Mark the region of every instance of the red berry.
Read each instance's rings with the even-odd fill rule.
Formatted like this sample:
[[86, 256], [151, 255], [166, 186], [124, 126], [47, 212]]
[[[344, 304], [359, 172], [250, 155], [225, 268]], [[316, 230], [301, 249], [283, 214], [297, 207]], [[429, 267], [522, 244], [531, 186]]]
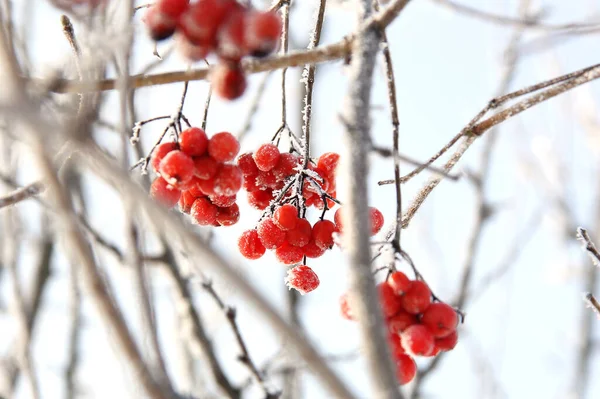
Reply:
[[237, 139], [231, 133], [225, 132], [214, 134], [209, 141], [208, 148], [209, 155], [217, 162], [227, 162], [233, 160], [239, 151], [240, 145]]
[[377, 286], [379, 293], [379, 298], [382, 310], [385, 317], [390, 317], [397, 313], [401, 310], [401, 305], [400, 298], [395, 295], [392, 289], [387, 283], [382, 283]]
[[309, 267], [305, 265], [300, 265], [288, 270], [288, 271], [285, 281], [289, 289], [293, 288], [297, 290], [302, 295], [312, 291], [319, 286], [319, 281], [318, 277], [314, 271]]
[[431, 304], [431, 292], [427, 284], [419, 280], [412, 281], [408, 289], [401, 298], [402, 302], [402, 306], [408, 313], [415, 314], [423, 313]]
[[233, 196], [241, 189], [243, 181], [243, 177], [241, 172], [237, 165], [229, 164], [223, 164], [219, 169], [214, 179], [214, 191], [216, 195]]
[[233, 100], [242, 96], [245, 91], [247, 85], [245, 73], [244, 72], [240, 65], [228, 63], [220, 63], [212, 68], [209, 77], [211, 83], [215, 94], [227, 100]]
[[196, 187], [202, 194], [208, 196], [217, 194], [215, 192], [215, 180], [214, 178], [203, 180], [205, 179], [200, 179], [198, 178]]
[[234, 204], [228, 207], [219, 207], [216, 219], [217, 223], [222, 226], [230, 226], [235, 224], [239, 221], [240, 215], [239, 209], [238, 205], [234, 203]]
[[280, 229], [276, 225], [271, 218], [265, 218], [258, 224], [257, 229], [258, 234], [265, 248], [270, 249], [275, 249], [283, 244], [286, 238], [286, 233]]
[[187, 191], [183, 191], [179, 200], [179, 207], [180, 211], [184, 213], [189, 214], [194, 201], [195, 201], [197, 197], [191, 192], [188, 189]]
[[388, 345], [390, 349], [391, 354], [392, 354], [394, 359], [397, 359], [401, 355], [405, 353], [405, 351], [402, 345], [401, 339], [399, 335], [395, 333], [388, 333]]
[[195, 171], [195, 175], [199, 178], [204, 180], [213, 178], [216, 174], [219, 168], [219, 163], [209, 156], [202, 156], [200, 157], [194, 158]]
[[244, 177], [253, 176], [257, 176], [259, 172], [258, 168], [254, 160], [252, 153], [244, 153], [238, 157], [237, 163], [243, 173]]
[[341, 207], [337, 209], [334, 215], [334, 222], [336, 226], [336, 231], [340, 233], [343, 231], [342, 220], [342, 210], [341, 212], [342, 207]]
[[458, 316], [455, 310], [447, 304], [438, 302], [439, 303], [432, 303], [423, 314], [421, 318], [421, 323], [429, 328], [429, 329], [436, 338], [441, 338], [450, 335], [456, 328], [458, 324]]
[[185, 186], [194, 176], [194, 163], [191, 157], [179, 150], [175, 150], [168, 153], [162, 160], [159, 165], [159, 174], [170, 184], [179, 187]]
[[206, 153], [208, 146], [208, 138], [206, 134], [202, 129], [196, 127], [192, 127], [185, 130], [181, 133], [179, 137], [179, 141], [180, 149], [187, 154], [194, 157], [203, 155]]
[[152, 197], [165, 206], [171, 209], [178, 201], [182, 192], [171, 185], [165, 180], [160, 176], [155, 179], [151, 185], [150, 189], [150, 193]]
[[289, 244], [299, 247], [303, 247], [309, 243], [311, 238], [312, 233], [312, 229], [309, 221], [300, 217], [297, 221], [295, 228], [286, 232], [286, 239]]
[[266, 250], [258, 236], [257, 230], [247, 230], [239, 237], [238, 242], [238, 247], [242, 255], [248, 259], [252, 259], [253, 260], [258, 259], [263, 256]]
[[277, 164], [272, 170], [274, 176], [280, 181], [284, 181], [288, 177], [295, 173], [295, 169], [300, 163], [300, 159], [293, 154], [289, 153], [281, 153]]
[[400, 310], [400, 311], [391, 317], [387, 322], [388, 328], [390, 332], [398, 334], [405, 330], [407, 328], [412, 325], [417, 324], [417, 317], [414, 315], [404, 311]]
[[423, 356], [428, 354], [433, 350], [435, 343], [435, 339], [427, 327], [419, 324], [415, 324], [405, 329], [401, 334], [402, 343], [405, 350], [410, 354]]
[[355, 320], [352, 311], [350, 304], [349, 296], [348, 294], [344, 294], [340, 297], [339, 301], [340, 305], [340, 311], [343, 318], [347, 320]]
[[304, 254], [302, 249], [298, 247], [293, 246], [286, 242], [285, 242], [275, 250], [276, 257], [281, 263], [289, 265], [301, 262]]
[[154, 171], [158, 173], [160, 163], [165, 156], [172, 151], [177, 150], [177, 144], [173, 142], [166, 142], [158, 145], [152, 153], [152, 157], [151, 164]]
[[436, 346], [439, 350], [444, 351], [449, 351], [453, 349], [456, 345], [458, 341], [458, 335], [456, 330], [455, 330], [447, 336], [442, 338], [439, 338], [435, 340]]
[[163, 13], [174, 19], [178, 18], [184, 12], [188, 9], [189, 4], [189, 0], [157, 0], [155, 4], [158, 9]]
[[176, 20], [162, 12], [157, 7], [151, 6], [146, 12], [143, 19], [148, 28], [150, 37], [157, 42], [168, 38], [173, 35], [176, 29]]
[[257, 166], [259, 170], [266, 172], [274, 168], [277, 164], [279, 160], [281, 155], [279, 150], [277, 146], [270, 144], [264, 144], [259, 147], [254, 154], [253, 157]]
[[302, 247], [303, 252], [304, 250], [304, 255], [309, 258], [318, 258], [324, 254], [326, 250], [325, 248], [322, 248], [317, 245], [313, 239], [309, 242], [309, 243]]
[[435, 342], [433, 348], [428, 354], [424, 355], [426, 357], [433, 357], [438, 355], [441, 350], [437, 345]]
[[248, 201], [251, 206], [259, 210], [263, 210], [268, 207], [273, 198], [272, 190], [268, 189], [266, 190], [257, 190], [252, 192], [248, 192]]
[[393, 272], [386, 281], [393, 289], [395, 294], [399, 296], [403, 295], [408, 289], [411, 283], [411, 281], [404, 273], [400, 272]]
[[396, 377], [400, 385], [404, 385], [408, 383], [413, 380], [415, 376], [417, 371], [417, 367], [415, 362], [413, 358], [405, 354], [401, 354], [403, 355], [398, 356], [396, 364], [397, 369], [396, 373]]
[[189, 6], [188, 10], [181, 15], [179, 21], [179, 28], [190, 41], [215, 48], [217, 44], [217, 34], [228, 13], [234, 10], [237, 6], [235, 1], [211, 0], [201, 0]]
[[329, 249], [333, 247], [334, 243], [333, 233], [335, 232], [335, 224], [328, 220], [320, 220], [313, 226], [312, 233], [313, 240], [315, 241], [316, 245], [324, 249]]
[[285, 231], [294, 229], [296, 227], [298, 220], [298, 211], [296, 207], [290, 204], [284, 204], [284, 205], [276, 209], [273, 215], [273, 221], [280, 229]]
[[226, 20], [219, 29], [218, 38], [218, 46], [217, 51], [220, 57], [230, 60], [238, 61], [248, 52], [245, 41], [245, 32], [246, 24], [245, 11], [239, 10], [228, 15]]
[[267, 187], [273, 189], [277, 189], [279, 185], [280, 181], [275, 175], [272, 170], [267, 172], [260, 171], [256, 178], [256, 182], [257, 186], [262, 187]]
[[213, 195], [209, 197], [209, 198], [213, 204], [214, 204], [218, 207], [224, 208], [232, 206], [235, 203], [236, 199], [236, 195], [229, 196], [219, 195]]
[[371, 228], [371, 235], [374, 235], [380, 231], [383, 226], [384, 222], [384, 218], [383, 215], [377, 208], [372, 207], [370, 208]]
[[186, 59], [190, 61], [200, 61], [204, 59], [209, 55], [212, 50], [210, 46], [204, 44], [200, 44], [193, 42], [186, 36], [180, 32], [175, 33], [175, 46], [178, 52]]
[[323, 170], [327, 175], [334, 174], [338, 164], [339, 164], [340, 155], [332, 152], [328, 152], [321, 155], [317, 162], [317, 168]]
[[252, 56], [259, 57], [263, 57], [271, 53], [277, 49], [282, 29], [282, 22], [280, 17], [274, 12], [250, 12], [247, 14], [246, 31], [245, 33], [247, 46], [250, 50]]
[[203, 181], [196, 176], [194, 176], [186, 185], [186, 192], [189, 192], [195, 198], [203, 196], [207, 195], [201, 190], [200, 183]]
[[190, 213], [196, 223], [200, 225], [212, 225], [215, 223], [218, 211], [217, 207], [211, 203], [209, 199], [205, 197], [201, 197], [196, 199], [193, 204]]

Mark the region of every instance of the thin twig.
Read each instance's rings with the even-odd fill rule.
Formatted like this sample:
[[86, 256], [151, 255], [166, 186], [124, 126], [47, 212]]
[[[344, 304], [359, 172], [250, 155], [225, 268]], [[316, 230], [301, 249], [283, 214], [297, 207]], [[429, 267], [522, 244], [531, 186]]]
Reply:
[[18, 189], [0, 198], [0, 208], [10, 206], [38, 195], [44, 191], [44, 186], [39, 182], [35, 182], [31, 184]]

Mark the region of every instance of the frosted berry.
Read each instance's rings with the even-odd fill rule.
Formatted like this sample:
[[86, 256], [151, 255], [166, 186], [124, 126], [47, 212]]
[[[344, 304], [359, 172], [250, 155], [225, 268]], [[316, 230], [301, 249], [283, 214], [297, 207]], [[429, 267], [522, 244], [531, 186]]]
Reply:
[[182, 192], [179, 201], [179, 207], [180, 211], [184, 213], [189, 214], [194, 201], [195, 201], [197, 197], [193, 195], [194, 194], [187, 190]]
[[150, 188], [150, 192], [151, 196], [166, 207], [171, 208], [178, 202], [182, 192], [171, 185], [161, 177], [157, 177], [152, 183]]
[[320, 247], [316, 244], [314, 240], [311, 239], [309, 243], [302, 247], [303, 252], [304, 250], [304, 255], [309, 258], [318, 258], [324, 254], [326, 250], [325, 248]]
[[252, 153], [244, 153], [238, 157], [237, 163], [243, 173], [244, 177], [250, 176], [254, 176], [258, 175], [259, 171], [257, 166], [254, 160]]
[[247, 230], [239, 237], [238, 242], [238, 247], [241, 253], [245, 258], [253, 260], [258, 259], [263, 256], [266, 250], [258, 236], [257, 230]]
[[334, 174], [337, 167], [340, 159], [340, 155], [332, 152], [328, 152], [321, 155], [317, 162], [317, 168], [324, 171], [327, 175]]
[[253, 157], [257, 166], [259, 170], [264, 171], [269, 171], [274, 168], [277, 164], [279, 160], [281, 155], [278, 147], [273, 144], [264, 144], [259, 147], [254, 154]]
[[417, 371], [417, 367], [415, 362], [413, 358], [405, 354], [401, 354], [403, 355], [398, 356], [396, 363], [396, 377], [400, 385], [404, 385], [407, 384], [413, 380], [415, 376]]
[[297, 222], [295, 228], [286, 232], [285, 233], [287, 242], [292, 245], [299, 247], [303, 247], [309, 243], [312, 235], [312, 229], [310, 223], [307, 219], [300, 218]]
[[150, 37], [156, 41], [164, 40], [172, 36], [176, 29], [176, 20], [162, 12], [157, 7], [151, 6], [146, 12], [143, 19], [148, 28]]
[[213, 195], [209, 197], [209, 198], [213, 204], [214, 204], [218, 207], [229, 207], [233, 205], [235, 203], [236, 199], [236, 195], [229, 196], [219, 195]]
[[418, 324], [415, 324], [405, 329], [401, 334], [402, 344], [407, 353], [424, 356], [428, 355], [433, 350], [435, 343], [435, 339], [432, 334], [426, 326]]
[[392, 273], [387, 280], [387, 282], [392, 288], [395, 294], [399, 296], [403, 295], [408, 289], [412, 281], [403, 273], [397, 271]]
[[324, 249], [328, 249], [333, 247], [334, 241], [333, 234], [336, 228], [334, 223], [328, 220], [321, 220], [314, 224], [312, 231], [312, 237], [316, 245]]
[[453, 349], [456, 345], [458, 341], [458, 335], [456, 330], [455, 330], [447, 336], [442, 338], [439, 338], [435, 340], [436, 347], [441, 351], [449, 351]]
[[299, 293], [303, 295], [316, 289], [319, 285], [319, 281], [318, 277], [314, 271], [309, 267], [305, 265], [300, 265], [288, 270], [288, 271], [285, 281], [289, 289], [295, 288]]
[[387, 338], [390, 351], [393, 356], [394, 359], [397, 359], [400, 355], [405, 354], [405, 351], [402, 345], [402, 343], [401, 339], [399, 335], [395, 333], [388, 333], [388, 337]]
[[198, 190], [204, 195], [205, 195], [209, 196], [217, 194], [215, 192], [215, 181], [214, 176], [213, 178], [207, 179], [199, 179], [196, 181]]
[[166, 155], [172, 151], [177, 149], [177, 144], [173, 142], [166, 142], [158, 145], [152, 153], [152, 157], [151, 164], [154, 171], [158, 173], [159, 165], [162, 160]]
[[215, 176], [219, 168], [219, 163], [209, 156], [203, 156], [194, 158], [195, 171], [195, 175], [201, 179], [205, 179], [204, 180], [212, 178]]
[[293, 154], [289, 153], [281, 153], [277, 164], [272, 170], [272, 171], [276, 178], [281, 181], [295, 173], [295, 169], [300, 163], [300, 159]]
[[377, 287], [379, 294], [379, 299], [382, 310], [385, 317], [390, 317], [397, 313], [401, 310], [401, 305], [400, 298], [395, 295], [392, 289], [389, 285], [385, 283], [380, 283]]
[[216, 206], [212, 204], [208, 198], [204, 197], [200, 197], [195, 200], [191, 208], [190, 213], [196, 223], [204, 226], [213, 225], [216, 221], [218, 210]]
[[280, 17], [274, 12], [250, 12], [247, 16], [245, 38], [246, 36], [246, 42], [252, 56], [259, 57], [263, 57], [271, 53], [277, 49], [282, 29], [282, 22]]
[[273, 199], [272, 190], [268, 189], [269, 190], [259, 190], [248, 192], [248, 201], [251, 206], [255, 208], [260, 210], [264, 210], [269, 205], [271, 200]]
[[275, 249], [283, 244], [286, 238], [286, 233], [280, 229], [276, 225], [271, 218], [265, 218], [258, 224], [257, 229], [258, 234], [265, 248], [270, 249]]
[[393, 333], [399, 334], [407, 328], [412, 325], [417, 324], [417, 317], [414, 315], [401, 310], [388, 319], [387, 323], [389, 331]]
[[371, 230], [371, 235], [375, 235], [376, 234], [380, 231], [383, 226], [384, 222], [384, 219], [383, 214], [376, 208], [372, 207], [370, 208]]
[[436, 338], [441, 338], [450, 335], [456, 328], [458, 324], [458, 316], [455, 310], [450, 306], [444, 303], [438, 303], [432, 303], [423, 314], [421, 318], [421, 323], [429, 328], [429, 329]]
[[289, 265], [301, 262], [303, 258], [303, 251], [301, 248], [293, 246], [286, 242], [285, 242], [276, 249], [275, 253], [276, 257], [280, 262], [284, 264]]
[[196, 127], [192, 127], [183, 131], [179, 136], [179, 141], [180, 149], [184, 152], [190, 156], [194, 157], [203, 155], [206, 153], [208, 146], [208, 138], [206, 134], [202, 129]]
[[209, 76], [214, 92], [218, 96], [228, 100], [233, 100], [242, 96], [245, 91], [247, 84], [245, 74], [240, 65], [227, 63], [222, 63], [213, 67]]
[[280, 207], [276, 209], [273, 215], [273, 221], [280, 229], [285, 231], [294, 229], [296, 227], [298, 220], [298, 211], [296, 207], [290, 204], [285, 204]]
[[238, 205], [234, 203], [234, 204], [228, 207], [218, 207], [218, 213], [217, 211], [216, 221], [219, 225], [224, 226], [230, 226], [235, 224], [239, 221], [240, 213]]
[[222, 164], [214, 178], [214, 193], [218, 195], [231, 196], [236, 194], [242, 186], [243, 181], [243, 177], [241, 172], [237, 165], [227, 164]]
[[214, 135], [209, 139], [208, 149], [209, 155], [218, 162], [227, 162], [233, 160], [239, 151], [240, 147], [238, 140], [230, 133], [226, 132], [222, 132]]
[[194, 163], [191, 157], [179, 150], [175, 150], [168, 153], [162, 160], [159, 165], [159, 173], [168, 183], [174, 186], [183, 186], [191, 180], [194, 175]]
[[427, 284], [419, 280], [412, 281], [408, 289], [402, 297], [402, 306], [408, 313], [417, 314], [422, 313], [431, 305], [431, 292]]

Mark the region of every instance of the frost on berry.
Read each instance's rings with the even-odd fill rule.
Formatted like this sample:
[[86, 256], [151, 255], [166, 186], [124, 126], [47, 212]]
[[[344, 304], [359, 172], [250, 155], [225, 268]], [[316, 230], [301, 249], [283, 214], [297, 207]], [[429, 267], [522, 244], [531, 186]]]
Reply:
[[419, 324], [415, 324], [405, 329], [401, 334], [402, 343], [405, 350], [409, 353], [415, 355], [426, 356], [434, 349], [435, 339], [427, 327]]
[[209, 199], [205, 197], [202, 197], [195, 200], [191, 208], [190, 213], [194, 220], [197, 224], [206, 226], [209, 225], [213, 225], [216, 221], [218, 210], [216, 206], [211, 203]]
[[310, 223], [307, 219], [299, 218], [294, 229], [285, 232], [287, 242], [292, 245], [298, 247], [302, 247], [306, 245], [310, 242], [312, 234], [312, 229]]
[[456, 328], [458, 324], [458, 316], [455, 310], [450, 306], [444, 303], [438, 302], [430, 305], [421, 317], [421, 323], [429, 328], [429, 329], [436, 338], [442, 338], [451, 334]]
[[213, 190], [216, 195], [231, 196], [236, 194], [240, 189], [242, 187], [243, 179], [242, 173], [236, 165], [228, 164], [221, 165], [214, 178], [214, 186]]
[[418, 321], [416, 315], [411, 314], [407, 312], [401, 310], [389, 319], [388, 319], [387, 323], [389, 331], [393, 333], [399, 334], [412, 325], [417, 324]]
[[239, 237], [238, 242], [238, 247], [241, 253], [245, 258], [253, 260], [258, 259], [263, 256], [266, 250], [261, 241], [256, 230], [247, 230]]
[[286, 242], [285, 242], [275, 250], [275, 254], [278, 261], [284, 264], [289, 265], [301, 262], [304, 256], [302, 248], [297, 247], [293, 246]]
[[215, 176], [219, 168], [219, 163], [213, 158], [209, 156], [201, 156], [193, 159], [195, 168], [195, 175], [201, 179], [209, 179]]
[[265, 248], [270, 249], [275, 249], [283, 244], [286, 238], [286, 233], [280, 229], [276, 225], [271, 218], [265, 218], [258, 224], [257, 229], [258, 234]]
[[265, 172], [269, 171], [274, 168], [277, 164], [279, 160], [281, 155], [279, 151], [278, 147], [273, 144], [268, 143], [260, 146], [256, 151], [253, 156], [255, 162], [258, 169]]
[[304, 250], [304, 255], [308, 258], [319, 258], [325, 253], [326, 249], [318, 246], [315, 242], [315, 241], [311, 239], [309, 243], [302, 247], [303, 252]]
[[340, 155], [332, 152], [328, 152], [321, 155], [317, 162], [317, 168], [318, 168], [324, 171], [328, 174], [334, 174], [338, 164], [339, 164]]
[[159, 173], [168, 183], [174, 186], [182, 186], [189, 182], [194, 177], [194, 163], [191, 157], [179, 150], [175, 150], [168, 153], [162, 160], [159, 165]]
[[190, 127], [182, 132], [179, 137], [179, 141], [180, 149], [184, 152], [190, 156], [194, 157], [203, 155], [206, 153], [208, 146], [208, 138], [206, 134], [202, 129], [195, 127]]
[[238, 205], [234, 203], [230, 206], [226, 207], [218, 207], [218, 210], [216, 218], [216, 222], [221, 226], [230, 226], [235, 224], [239, 221], [240, 213]]
[[257, 176], [259, 172], [258, 168], [254, 160], [252, 153], [244, 153], [238, 157], [237, 163], [242, 172], [244, 177], [253, 176]]
[[236, 199], [236, 195], [229, 196], [219, 195], [213, 195], [209, 197], [212, 203], [219, 207], [229, 207], [233, 205], [235, 203]]
[[458, 335], [456, 330], [455, 330], [447, 336], [442, 338], [438, 338], [435, 340], [435, 344], [438, 349], [442, 351], [449, 351], [453, 349], [456, 345], [458, 341]]
[[396, 377], [400, 385], [404, 385], [407, 384], [413, 380], [416, 374], [417, 368], [416, 364], [413, 358], [406, 354], [402, 354], [398, 356], [396, 363]]
[[238, 140], [230, 132], [222, 132], [214, 135], [209, 139], [208, 149], [209, 155], [218, 162], [227, 162], [234, 159], [239, 151], [240, 147]]
[[162, 143], [156, 147], [152, 153], [152, 157], [151, 164], [154, 171], [158, 173], [160, 163], [165, 156], [172, 151], [177, 150], [177, 144], [173, 142], [165, 142], [167, 143]]
[[268, 205], [269, 207], [270, 202], [273, 198], [272, 189], [263, 190], [259, 190], [248, 192], [248, 201], [251, 206], [255, 208], [260, 210], [264, 210]]
[[273, 215], [273, 221], [280, 229], [285, 231], [294, 229], [296, 227], [298, 220], [298, 211], [296, 207], [290, 204], [285, 204], [280, 207], [276, 209]]
[[333, 235], [336, 227], [334, 223], [328, 220], [321, 220], [314, 224], [312, 231], [312, 237], [316, 245], [324, 249], [328, 249], [333, 247], [334, 241]]
[[408, 289], [412, 281], [403, 273], [398, 271], [392, 273], [387, 280], [387, 282], [392, 288], [395, 294], [399, 296], [403, 295]]
[[427, 284], [422, 281], [416, 280], [417, 281], [412, 281], [406, 293], [401, 297], [402, 301], [402, 306], [408, 313], [417, 314], [422, 313], [431, 305], [431, 292]]
[[318, 277], [314, 271], [309, 267], [305, 265], [300, 265], [288, 270], [288, 271], [285, 281], [289, 289], [295, 288], [299, 293], [303, 295], [316, 289], [319, 285], [319, 281]]
[[171, 208], [178, 202], [182, 192], [171, 185], [161, 177], [157, 177], [153, 182], [150, 188], [150, 192], [151, 196], [166, 207]]

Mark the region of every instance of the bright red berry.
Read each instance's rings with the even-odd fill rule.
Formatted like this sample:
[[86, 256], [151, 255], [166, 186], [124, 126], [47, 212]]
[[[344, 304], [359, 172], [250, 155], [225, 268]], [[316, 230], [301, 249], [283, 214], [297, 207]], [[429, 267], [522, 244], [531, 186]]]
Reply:
[[282, 21], [278, 14], [274, 12], [255, 12], [247, 13], [246, 22], [246, 30], [245, 34], [247, 46], [250, 50], [252, 56], [259, 57], [263, 57], [271, 53], [277, 49], [282, 29]]
[[208, 148], [209, 155], [218, 162], [227, 162], [234, 159], [239, 151], [240, 145], [237, 139], [231, 133], [225, 132], [214, 134], [209, 141]]
[[321, 155], [317, 162], [317, 168], [323, 170], [327, 174], [334, 174], [338, 164], [339, 164], [340, 155], [332, 152], [328, 152]]
[[379, 293], [379, 298], [382, 310], [385, 317], [390, 317], [397, 313], [401, 310], [401, 305], [400, 298], [395, 295], [392, 289], [387, 283], [382, 283], [377, 286]]
[[257, 229], [258, 234], [265, 248], [270, 249], [275, 249], [283, 244], [286, 238], [286, 233], [280, 229], [276, 225], [271, 218], [265, 218], [258, 224]]
[[180, 16], [178, 28], [188, 37], [190, 41], [215, 48], [217, 44], [217, 34], [225, 19], [229, 13], [238, 7], [236, 1], [212, 0], [200, 0], [192, 5]]
[[343, 233], [342, 216], [342, 207], [341, 207], [337, 209], [334, 215], [334, 222], [336, 226], [336, 231], [341, 233], [342, 231]]
[[239, 61], [242, 57], [248, 53], [245, 41], [245, 34], [246, 24], [245, 11], [240, 10], [229, 14], [223, 24], [219, 29], [218, 36], [218, 44], [217, 51], [219, 56], [228, 60]]
[[304, 255], [309, 258], [318, 258], [324, 254], [326, 250], [326, 249], [318, 246], [312, 238], [309, 243], [302, 247], [303, 252], [304, 250]]
[[259, 190], [248, 192], [247, 197], [248, 195], [248, 201], [251, 206], [255, 208], [260, 210], [264, 210], [270, 203], [273, 199], [272, 189], [263, 190]]
[[285, 204], [280, 207], [276, 209], [273, 215], [273, 221], [280, 229], [285, 231], [294, 229], [296, 227], [298, 220], [298, 211], [296, 207], [290, 204]]
[[340, 305], [340, 311], [343, 318], [347, 320], [354, 320], [354, 316], [352, 313], [352, 309], [350, 303], [349, 295], [348, 294], [344, 294], [340, 297], [339, 301]]
[[233, 196], [241, 189], [243, 181], [243, 175], [237, 165], [229, 164], [222, 164], [214, 178], [214, 193], [218, 195]]
[[442, 338], [439, 338], [435, 340], [437, 349], [438, 348], [442, 351], [449, 351], [453, 349], [456, 345], [458, 341], [458, 335], [456, 330], [455, 330], [447, 336]]
[[160, 163], [165, 156], [172, 151], [177, 150], [177, 144], [174, 142], [166, 142], [158, 145], [152, 153], [152, 157], [151, 164], [154, 171], [158, 173]]
[[417, 324], [417, 317], [414, 315], [401, 310], [388, 319], [387, 323], [389, 331], [393, 333], [399, 334], [407, 328], [412, 325]]
[[402, 302], [402, 306], [408, 313], [417, 314], [422, 313], [431, 305], [431, 292], [427, 284], [419, 280], [412, 281], [408, 289], [401, 298]]
[[168, 183], [174, 186], [182, 186], [189, 182], [194, 175], [194, 162], [190, 156], [179, 150], [175, 150], [168, 153], [162, 160], [159, 165], [159, 173]]
[[212, 225], [215, 223], [218, 211], [217, 207], [211, 203], [209, 199], [205, 197], [201, 197], [196, 199], [191, 207], [190, 214], [193, 218], [197, 224], [206, 226], [208, 225]]
[[240, 65], [228, 63], [220, 63], [211, 69], [209, 78], [215, 94], [222, 98], [229, 100], [233, 100], [242, 96], [245, 91], [247, 84], [246, 77], [244, 72]]
[[333, 235], [336, 227], [334, 223], [328, 220], [321, 220], [314, 224], [312, 231], [312, 237], [315, 242], [317, 246], [326, 249], [332, 248], [334, 244], [334, 240]]
[[296, 155], [289, 153], [281, 153], [277, 164], [272, 170], [275, 177], [280, 181], [284, 181], [288, 177], [295, 173], [295, 169], [300, 163], [300, 159]]
[[238, 205], [234, 203], [234, 204], [228, 207], [219, 207], [218, 212], [216, 218], [217, 223], [222, 226], [230, 226], [235, 224], [239, 221], [240, 215], [239, 209]]
[[405, 354], [401, 354], [403, 355], [398, 356], [396, 364], [397, 369], [396, 373], [396, 377], [400, 385], [404, 385], [407, 384], [414, 379], [417, 371], [417, 367], [415, 362], [413, 358]]
[[163, 13], [174, 19], [178, 18], [184, 12], [188, 9], [189, 5], [189, 0], [156, 0], [155, 6]]
[[209, 198], [213, 204], [214, 204], [218, 207], [224, 208], [232, 206], [235, 203], [236, 199], [236, 195], [229, 196], [219, 195], [213, 195], [209, 197]]
[[377, 208], [372, 207], [370, 208], [371, 228], [371, 235], [374, 235], [380, 231], [383, 226], [384, 222], [384, 218], [383, 215]]
[[196, 186], [199, 191], [204, 195], [208, 196], [217, 194], [215, 192], [215, 177], [208, 179], [200, 179], [196, 180]]
[[181, 193], [182, 192], [169, 184], [166, 180], [159, 176], [152, 183], [150, 188], [150, 192], [151, 196], [168, 208], [172, 208], [179, 200]]
[[183, 131], [179, 136], [179, 141], [180, 149], [187, 154], [192, 157], [201, 156], [205, 154], [207, 150], [208, 146], [208, 138], [206, 134], [202, 129], [196, 127], [192, 127]]
[[195, 201], [197, 197], [191, 192], [188, 190], [182, 192], [179, 201], [179, 207], [180, 211], [184, 213], [189, 214], [194, 201]]
[[199, 178], [204, 180], [213, 178], [216, 174], [219, 168], [219, 163], [209, 156], [202, 156], [200, 157], [194, 158], [195, 171], [195, 175]]
[[309, 221], [303, 218], [299, 218], [294, 229], [285, 232], [287, 242], [292, 245], [299, 247], [303, 247], [309, 243], [312, 235], [312, 229]]
[[405, 353], [405, 351], [402, 345], [401, 339], [399, 335], [395, 333], [388, 333], [388, 345], [390, 349], [391, 354], [392, 354], [394, 359], [397, 359], [401, 355]]
[[281, 181], [274, 175], [273, 170], [265, 172], [261, 170], [256, 178], [256, 184], [260, 187], [267, 187], [272, 189], [276, 189]]
[[287, 275], [285, 279], [286, 284], [289, 289], [293, 288], [297, 290], [302, 295], [312, 291], [319, 286], [319, 279], [315, 272], [309, 267], [305, 265], [300, 265], [293, 268], [289, 269]]
[[237, 163], [243, 173], [244, 177], [251, 176], [257, 176], [259, 172], [258, 168], [254, 160], [252, 153], [244, 153], [238, 157]]
[[258, 236], [257, 230], [247, 230], [239, 237], [238, 242], [238, 247], [242, 255], [248, 259], [252, 259], [253, 260], [258, 259], [263, 256], [266, 250]]
[[269, 144], [264, 144], [259, 147], [254, 154], [253, 157], [257, 166], [259, 170], [266, 172], [274, 168], [277, 164], [279, 160], [281, 155], [278, 147], [273, 144], [267, 143]]
[[423, 356], [428, 354], [433, 350], [435, 343], [435, 339], [427, 327], [419, 324], [415, 324], [405, 329], [401, 334], [402, 343], [405, 350], [410, 354]]
[[280, 262], [284, 264], [289, 265], [301, 262], [304, 255], [302, 249], [298, 247], [293, 246], [286, 242], [285, 242], [275, 250], [276, 257]]
[[432, 303], [423, 314], [421, 318], [421, 323], [429, 328], [429, 329], [436, 338], [442, 338], [451, 334], [456, 328], [458, 324], [458, 316], [455, 310], [450, 306], [444, 303], [439, 302], [435, 303]]
[[153, 6], [146, 11], [143, 19], [148, 28], [150, 37], [157, 42], [168, 38], [173, 35], [176, 29], [176, 20], [162, 12], [157, 7]]
[[397, 271], [392, 273], [387, 280], [387, 282], [393, 289], [395, 294], [399, 296], [403, 295], [408, 289], [412, 281], [403, 273]]

